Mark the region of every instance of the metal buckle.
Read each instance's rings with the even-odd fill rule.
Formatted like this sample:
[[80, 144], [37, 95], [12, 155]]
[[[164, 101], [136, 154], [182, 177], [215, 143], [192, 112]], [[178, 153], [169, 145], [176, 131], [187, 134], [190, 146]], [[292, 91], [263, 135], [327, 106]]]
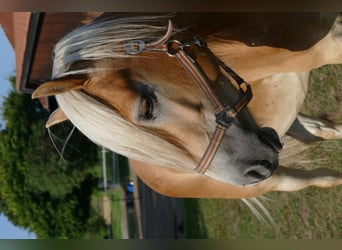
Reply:
[[237, 115], [237, 111], [234, 108], [226, 107], [224, 109], [214, 116], [216, 116], [216, 124], [224, 126], [225, 128], [229, 128], [233, 123], [236, 115]]
[[220, 112], [215, 115], [216, 117], [216, 122], [218, 125], [222, 125], [226, 127], [226, 128], [230, 127], [233, 123], [236, 116], [242, 109], [246, 107], [252, 98], [252, 94], [250, 86], [248, 83], [245, 83], [246, 87], [246, 91], [244, 91], [240, 83], [239, 87], [239, 91], [243, 94], [233, 108], [229, 106], [225, 106]]
[[174, 57], [179, 51], [184, 49], [183, 45], [180, 41], [176, 40], [169, 40], [168, 42], [167, 40], [166, 47], [166, 51], [167, 55], [172, 56], [170, 57]]
[[167, 49], [166, 52], [168, 55], [173, 57], [179, 50], [183, 50], [187, 47], [189, 47], [195, 45], [199, 46], [200, 47], [205, 47], [207, 46], [206, 42], [201, 38], [203, 37], [198, 36], [194, 35], [196, 36], [193, 36], [193, 41], [182, 43], [180, 41], [176, 40], [171, 40], [167, 41], [166, 46]]

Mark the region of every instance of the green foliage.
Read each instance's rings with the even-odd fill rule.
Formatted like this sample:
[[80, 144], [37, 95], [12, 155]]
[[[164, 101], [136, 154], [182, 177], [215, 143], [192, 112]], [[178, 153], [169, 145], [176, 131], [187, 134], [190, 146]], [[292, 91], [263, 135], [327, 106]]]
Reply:
[[[97, 160], [97, 147], [77, 131], [72, 131], [72, 125], [68, 123], [53, 128], [51, 139], [44, 125], [49, 113], [43, 109], [38, 101], [33, 101], [29, 95], [17, 93], [13, 90], [9, 94], [4, 103], [2, 113], [7, 128], [0, 132], [0, 212], [4, 213], [13, 223], [33, 231], [41, 238], [80, 238], [85, 232], [90, 214], [90, 198], [93, 188], [96, 187], [98, 171], [96, 166]], [[53, 141], [62, 153], [63, 157], [58, 154]], [[66, 138], [71, 134], [71, 138], [66, 143]]]

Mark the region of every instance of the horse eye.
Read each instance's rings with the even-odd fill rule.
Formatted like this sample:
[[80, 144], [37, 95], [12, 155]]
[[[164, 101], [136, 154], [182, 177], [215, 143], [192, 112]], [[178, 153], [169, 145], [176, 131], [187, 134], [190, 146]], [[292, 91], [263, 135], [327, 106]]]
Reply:
[[157, 103], [157, 99], [155, 95], [153, 94], [149, 95], [146, 95], [142, 96], [140, 107], [139, 116], [147, 120], [151, 120], [155, 118], [153, 114], [155, 104]]

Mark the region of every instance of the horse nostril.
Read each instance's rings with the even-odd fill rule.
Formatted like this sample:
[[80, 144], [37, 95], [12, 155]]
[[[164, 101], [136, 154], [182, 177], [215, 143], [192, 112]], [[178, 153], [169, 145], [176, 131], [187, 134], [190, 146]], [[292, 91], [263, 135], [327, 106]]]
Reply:
[[247, 172], [246, 176], [249, 177], [250, 177], [257, 180], [262, 180], [268, 177], [269, 176], [265, 176], [258, 172], [259, 171], [253, 170], [248, 172]]
[[270, 161], [266, 160], [257, 160], [255, 161], [254, 161], [252, 165], [260, 165], [268, 169], [269, 170], [274, 170], [275, 168], [275, 167]]
[[265, 145], [269, 147], [275, 152], [279, 153], [282, 149], [283, 146], [276, 131], [274, 129], [267, 127], [262, 127], [257, 131], [257, 135], [260, 141]]
[[249, 180], [250, 178], [251, 183], [255, 183], [256, 182], [261, 181], [271, 176], [276, 168], [276, 165], [271, 162], [267, 160], [257, 160], [252, 162], [250, 170], [245, 173], [245, 175]]

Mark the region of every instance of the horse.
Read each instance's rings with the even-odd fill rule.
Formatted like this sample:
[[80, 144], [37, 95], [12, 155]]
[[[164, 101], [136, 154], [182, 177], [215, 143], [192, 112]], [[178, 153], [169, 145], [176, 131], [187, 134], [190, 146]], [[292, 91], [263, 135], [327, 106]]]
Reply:
[[76, 29], [65, 36], [56, 45], [54, 51], [52, 79], [37, 88], [31, 97], [55, 96], [59, 107], [50, 117], [46, 126], [49, 127], [69, 119], [80, 131], [94, 142], [129, 158], [135, 172], [146, 184], [156, 191], [167, 196], [183, 197], [241, 199], [257, 197], [271, 191], [293, 191], [312, 186], [327, 188], [342, 184], [342, 173], [330, 169], [320, 168], [309, 170], [295, 169], [284, 166], [281, 156], [287, 147], [286, 138], [290, 136], [304, 143], [321, 140], [342, 138], [342, 126], [338, 124], [332, 125], [320, 120], [303, 116], [299, 112], [308, 90], [310, 71], [323, 65], [342, 63], [342, 36], [341, 15], [336, 13], [172, 13], [116, 13], [102, 15], [91, 23]]

